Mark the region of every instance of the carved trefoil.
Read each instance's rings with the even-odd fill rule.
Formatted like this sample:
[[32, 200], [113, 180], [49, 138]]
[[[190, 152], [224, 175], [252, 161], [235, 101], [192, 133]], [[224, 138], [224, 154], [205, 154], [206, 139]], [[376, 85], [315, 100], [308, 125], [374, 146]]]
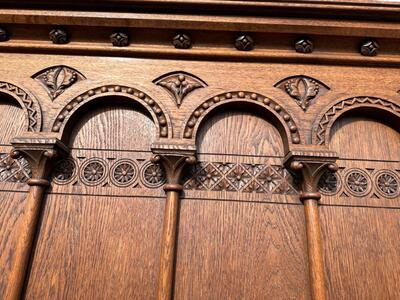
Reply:
[[317, 97], [321, 96], [326, 93], [329, 89], [329, 87], [323, 83], [313, 78], [307, 76], [299, 75], [286, 78], [278, 82], [274, 86], [282, 90], [288, 94], [291, 98], [295, 100], [298, 105], [305, 111], [307, 110], [310, 105]]
[[32, 78], [36, 80], [45, 88], [49, 95], [52, 100], [56, 98], [61, 94], [68, 88], [77, 82], [86, 79], [86, 77], [78, 71], [70, 67], [60, 65], [62, 66], [54, 66], [43, 70], [33, 75]]
[[172, 97], [178, 107], [180, 107], [182, 103], [184, 98], [190, 93], [199, 88], [202, 88], [207, 86], [206, 82], [195, 76], [185, 72], [181, 71], [176, 72], [168, 73], [154, 80], [153, 83], [160, 86], [166, 90]]

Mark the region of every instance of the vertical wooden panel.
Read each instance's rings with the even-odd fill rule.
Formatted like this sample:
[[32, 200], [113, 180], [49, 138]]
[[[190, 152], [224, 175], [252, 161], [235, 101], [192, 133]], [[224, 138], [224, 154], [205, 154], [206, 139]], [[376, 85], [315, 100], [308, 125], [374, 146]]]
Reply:
[[14, 260], [14, 250], [18, 237], [18, 229], [20, 217], [24, 212], [24, 205], [27, 194], [24, 192], [6, 192], [0, 191], [0, 299], [2, 299], [5, 292], [9, 277], [11, 273]]
[[399, 253], [400, 245], [400, 209], [343, 207], [320, 207], [322, 233], [324, 244], [329, 299], [400, 299], [400, 290], [395, 288], [400, 281], [400, 257]]
[[26, 122], [26, 118], [25, 114], [23, 110], [19, 105], [17, 101], [13, 99], [8, 99], [11, 97], [0, 93], [0, 144], [6, 145], [10, 144], [11, 139], [19, 134], [25, 130]]
[[[209, 188], [206, 192], [191, 190], [190, 194], [193, 198], [189, 197], [182, 200], [179, 226], [175, 290], [175, 299], [306, 299], [310, 298], [303, 206], [299, 203], [292, 205], [266, 203], [272, 195], [261, 193], [262, 201], [254, 202], [255, 193], [242, 191], [245, 189], [232, 187], [223, 194], [219, 194], [218, 188]], [[241, 110], [226, 110], [211, 117], [200, 130], [198, 138], [199, 154], [200, 160], [206, 162], [218, 162], [218, 166], [226, 166], [227, 170], [219, 170], [225, 174], [232, 172], [235, 176], [228, 176], [235, 187], [248, 185], [246, 177], [242, 183], [241, 168], [257, 164], [278, 165], [282, 164], [283, 143], [278, 131], [262, 114], [254, 114]], [[217, 171], [209, 170], [199, 179], [216, 177], [213, 184], [217, 184], [220, 177]], [[285, 195], [275, 195], [282, 202], [286, 202]], [[237, 200], [230, 198], [229, 194], [234, 194]], [[271, 174], [271, 181], [277, 175]]]
[[[107, 176], [103, 182], [92, 186], [84, 183], [85, 174], [80, 169], [77, 182], [73, 181], [68, 185], [58, 185], [47, 197], [41, 228], [26, 294], [27, 299], [155, 299], [159, 261], [159, 249], [163, 217], [164, 199], [160, 198], [127, 196], [135, 190], [134, 186], [116, 186], [110, 184], [113, 176], [109, 170], [97, 170]], [[133, 162], [137, 151], [147, 152], [155, 134], [154, 126], [151, 120], [134, 106], [122, 106], [113, 104], [109, 106], [97, 107], [91, 110], [77, 122], [71, 136], [72, 157], [76, 160], [85, 159], [85, 161], [99, 157], [110, 166], [120, 159], [124, 159], [128, 153]]]
[[308, 270], [306, 253], [303, 206], [299, 205], [288, 206], [284, 205], [213, 201], [204, 200], [200, 201], [186, 199], [182, 201], [180, 227], [178, 237], [178, 250], [176, 274], [175, 299], [309, 299]]

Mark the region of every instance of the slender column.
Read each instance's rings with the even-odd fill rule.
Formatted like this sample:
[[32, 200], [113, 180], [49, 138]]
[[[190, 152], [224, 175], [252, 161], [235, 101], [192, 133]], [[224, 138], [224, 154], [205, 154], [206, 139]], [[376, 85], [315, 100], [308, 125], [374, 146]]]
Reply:
[[68, 150], [57, 140], [36, 140], [19, 138], [12, 141], [15, 150], [12, 151], [11, 156], [15, 158], [22, 156], [27, 159], [32, 170], [32, 178], [27, 182], [30, 187], [26, 201], [24, 212], [18, 227], [19, 236], [14, 250], [11, 275], [6, 288], [5, 299], [10, 300], [17, 300], [21, 298], [25, 282], [28, 276], [27, 272], [33, 250], [33, 246], [38, 227], [40, 215], [42, 210], [44, 194], [49, 184], [48, 178], [51, 171], [52, 160], [59, 154], [65, 154]]
[[308, 259], [311, 290], [311, 295], [313, 300], [326, 300], [326, 284], [324, 263], [323, 256], [323, 247], [321, 237], [320, 221], [319, 217], [318, 202], [321, 197], [318, 191], [318, 183], [320, 178], [325, 171], [329, 170], [333, 172], [338, 171], [335, 162], [337, 158], [336, 153], [327, 151], [323, 152], [309, 151], [291, 151], [285, 159], [289, 168], [297, 174], [301, 185], [300, 199], [304, 205], [307, 242]]
[[183, 172], [184, 167], [195, 163], [194, 151], [172, 151], [158, 150], [153, 148], [153, 152], [158, 154], [151, 160], [156, 163], [160, 163], [164, 169], [167, 183], [163, 186], [166, 193], [166, 198], [161, 246], [160, 263], [159, 275], [158, 282], [157, 299], [162, 300], [168, 300], [172, 299], [173, 284], [174, 278], [174, 270], [176, 251], [176, 245], [177, 227], [179, 216], [179, 195], [183, 188], [180, 182]]

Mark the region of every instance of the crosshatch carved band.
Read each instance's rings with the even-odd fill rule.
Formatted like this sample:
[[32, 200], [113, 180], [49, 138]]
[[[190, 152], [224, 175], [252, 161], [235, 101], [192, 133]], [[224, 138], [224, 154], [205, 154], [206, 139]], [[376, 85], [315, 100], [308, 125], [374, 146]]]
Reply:
[[52, 132], [59, 132], [63, 133], [64, 129], [70, 118], [79, 108], [93, 100], [109, 96], [119, 96], [129, 98], [137, 102], [146, 108], [152, 116], [153, 120], [158, 127], [159, 135], [160, 137], [164, 138], [168, 137], [171, 130], [171, 127], [169, 118], [164, 112], [161, 106], [152, 98], [143, 92], [131, 87], [119, 85], [104, 85], [89, 90], [76, 97], [65, 106], [58, 115], [52, 127]]
[[6, 82], [0, 81], [0, 92], [4, 92], [8, 94], [18, 101], [18, 102], [24, 110], [26, 114], [27, 124], [27, 131], [35, 132], [41, 130], [42, 122], [42, 116], [41, 109], [39, 103], [33, 96], [29, 94], [21, 88], [13, 84]]
[[300, 144], [300, 139], [299, 130], [291, 115], [280, 105], [276, 101], [257, 93], [245, 91], [234, 91], [232, 92], [228, 92], [217, 95], [203, 102], [190, 116], [184, 127], [183, 138], [188, 139], [195, 138], [199, 125], [205, 116], [214, 108], [222, 104], [237, 102], [248, 102], [257, 104], [265, 108], [275, 116], [279, 120], [286, 132], [288, 141], [290, 141], [294, 144]]
[[387, 111], [398, 117], [400, 123], [400, 106], [390, 101], [379, 98], [362, 96], [363, 97], [356, 97], [350, 98], [337, 102], [328, 109], [318, 120], [314, 125], [314, 129], [313, 140], [315, 144], [323, 145], [328, 143], [330, 134], [330, 130], [334, 122], [344, 113], [348, 111], [356, 108], [365, 107], [370, 107], [378, 109]]

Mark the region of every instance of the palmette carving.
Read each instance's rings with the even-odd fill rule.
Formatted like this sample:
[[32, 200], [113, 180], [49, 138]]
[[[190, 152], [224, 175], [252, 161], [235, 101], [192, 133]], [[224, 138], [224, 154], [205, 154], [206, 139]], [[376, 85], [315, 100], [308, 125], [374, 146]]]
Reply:
[[322, 95], [326, 93], [329, 89], [329, 87], [317, 80], [307, 76], [295, 76], [282, 80], [274, 85], [286, 92], [291, 98], [295, 100], [298, 105], [305, 111], [307, 110], [313, 100]]
[[180, 107], [184, 98], [190, 93], [199, 88], [207, 87], [207, 84], [199, 78], [187, 73], [183, 72], [172, 72], [174, 73], [169, 73], [160, 77], [153, 81], [157, 85], [163, 87], [173, 98], [177, 106]]
[[68, 88], [77, 82], [81, 80], [86, 79], [81, 73], [76, 70], [66, 66], [54, 66], [56, 67], [51, 67], [37, 73], [31, 77], [41, 83], [48, 93], [51, 99], [53, 100], [61, 94]]

